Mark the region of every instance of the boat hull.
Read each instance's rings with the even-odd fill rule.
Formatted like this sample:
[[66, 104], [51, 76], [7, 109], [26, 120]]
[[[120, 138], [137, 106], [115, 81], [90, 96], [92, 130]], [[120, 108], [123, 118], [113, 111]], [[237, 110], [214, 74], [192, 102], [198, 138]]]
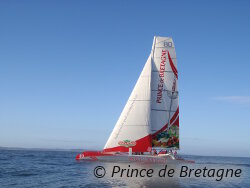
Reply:
[[131, 163], [150, 163], [167, 164], [194, 163], [194, 161], [191, 161], [185, 160], [181, 158], [175, 158], [172, 156], [163, 156], [139, 155], [101, 155], [85, 156], [80, 154], [75, 158], [78, 160], [97, 161], [104, 162]]

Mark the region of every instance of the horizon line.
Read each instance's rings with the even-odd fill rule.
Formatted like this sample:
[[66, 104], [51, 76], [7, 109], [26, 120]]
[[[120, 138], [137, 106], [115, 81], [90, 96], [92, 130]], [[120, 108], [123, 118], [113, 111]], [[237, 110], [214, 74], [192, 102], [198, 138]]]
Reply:
[[[42, 151], [84, 151], [88, 150], [93, 151], [101, 151], [99, 150], [82, 149], [77, 148], [79, 149], [75, 149], [71, 148], [73, 149], [59, 148], [38, 148], [34, 147], [36, 148], [22, 147], [12, 147], [0, 146], [0, 151], [1, 149], [4, 150], [25, 150]], [[194, 156], [209, 157], [223, 157], [240, 158], [250, 158], [250, 156], [233, 156], [217, 155], [210, 155], [194, 154], [187, 154], [180, 152], [180, 155]]]

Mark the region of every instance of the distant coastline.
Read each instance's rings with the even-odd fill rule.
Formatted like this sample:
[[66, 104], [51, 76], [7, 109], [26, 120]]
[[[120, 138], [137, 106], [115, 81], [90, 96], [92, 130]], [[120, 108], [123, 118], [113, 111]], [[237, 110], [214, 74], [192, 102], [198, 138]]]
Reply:
[[0, 150], [28, 150], [37, 151], [35, 150], [40, 151], [77, 151], [77, 152], [86, 150], [88, 149], [71, 149], [55, 148], [32, 148], [16, 147], [4, 147], [0, 146]]
[[[0, 146], [0, 150], [19, 150], [36, 151], [63, 151], [80, 152], [88, 150], [89, 150], [91, 149], [72, 149], [56, 148], [32, 148], [16, 147], [6, 147]], [[235, 158], [250, 158], [250, 156], [220, 156], [210, 155], [212, 156], [204, 155], [193, 154], [189, 154], [181, 153], [180, 151], [180, 155], [190, 156], [203, 157], [218, 157]], [[98, 151], [100, 150], [90, 150], [92, 151]]]

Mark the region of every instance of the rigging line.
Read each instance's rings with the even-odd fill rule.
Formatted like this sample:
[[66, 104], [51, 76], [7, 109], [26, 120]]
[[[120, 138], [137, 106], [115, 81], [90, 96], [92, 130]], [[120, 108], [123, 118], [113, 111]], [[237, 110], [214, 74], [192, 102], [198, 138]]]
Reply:
[[[170, 113], [172, 105], [173, 97], [172, 97], [175, 92], [175, 88], [173, 91], [172, 89], [172, 92], [170, 104], [169, 118], [168, 121], [168, 126], [166, 130], [168, 131], [172, 125], [170, 123], [170, 117], [171, 113], [170, 115], [171, 111]], [[175, 80], [174, 81], [176, 81], [176, 77], [175, 75]], [[174, 83], [175, 82], [173, 82], [173, 83]]]
[[[179, 114], [174, 120], [172, 123], [174, 123], [177, 119], [178, 117], [179, 119]], [[170, 130], [169, 129], [172, 125], [171, 123], [171, 125], [167, 127], [166, 131]]]
[[[170, 122], [170, 118], [171, 112], [172, 102], [173, 98], [171, 96], [170, 107], [168, 121], [168, 125], [167, 130], [168, 132], [170, 125], [171, 127]], [[172, 94], [173, 96], [173, 92], [172, 90]]]

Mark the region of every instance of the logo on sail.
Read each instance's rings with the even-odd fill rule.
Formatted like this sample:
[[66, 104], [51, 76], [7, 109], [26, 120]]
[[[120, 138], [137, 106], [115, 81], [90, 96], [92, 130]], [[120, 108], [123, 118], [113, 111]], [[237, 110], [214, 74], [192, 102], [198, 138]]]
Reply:
[[125, 140], [124, 141], [120, 141], [119, 140], [118, 145], [128, 147], [135, 146], [136, 144], [136, 142], [135, 141]]
[[162, 101], [162, 94], [164, 87], [164, 76], [166, 61], [166, 56], [167, 50], [162, 50], [161, 59], [159, 74], [159, 80], [157, 94], [157, 98], [156, 102], [159, 103], [163, 102]]

